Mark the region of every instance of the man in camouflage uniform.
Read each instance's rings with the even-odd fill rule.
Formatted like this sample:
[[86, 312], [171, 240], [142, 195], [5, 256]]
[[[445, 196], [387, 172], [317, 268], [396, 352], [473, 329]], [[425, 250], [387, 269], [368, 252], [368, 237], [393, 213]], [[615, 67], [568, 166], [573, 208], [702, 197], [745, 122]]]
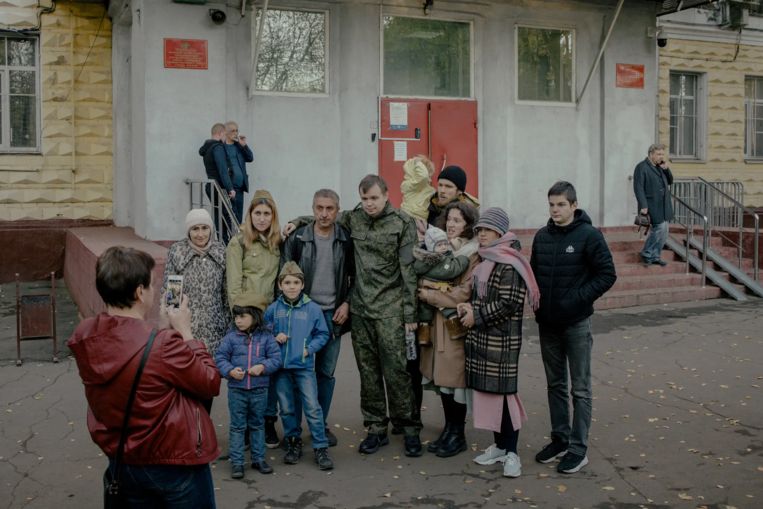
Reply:
[[[361, 203], [354, 210], [343, 212], [337, 221], [351, 232], [354, 247], [355, 277], [350, 302], [352, 341], [361, 381], [361, 408], [368, 434], [359, 447], [359, 453], [373, 454], [382, 446], [388, 444], [387, 427], [391, 419], [393, 426], [403, 429], [405, 434], [405, 455], [420, 456], [423, 452], [419, 436], [421, 422], [414, 412], [414, 398], [410, 375], [406, 370], [405, 331], [416, 329], [416, 276], [412, 268], [413, 257], [412, 251], [417, 239], [415, 226], [411, 218], [392, 207], [388, 200], [386, 183], [378, 175], [368, 175], [359, 184]], [[386, 409], [389, 400], [389, 417]], [[301, 224], [304, 219], [295, 222]]]

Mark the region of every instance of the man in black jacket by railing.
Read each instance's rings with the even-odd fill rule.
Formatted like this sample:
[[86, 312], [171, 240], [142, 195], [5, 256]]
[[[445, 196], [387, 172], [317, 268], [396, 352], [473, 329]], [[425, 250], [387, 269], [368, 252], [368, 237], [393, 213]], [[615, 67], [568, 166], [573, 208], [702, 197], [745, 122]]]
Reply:
[[[578, 209], [575, 187], [568, 182], [560, 181], [553, 185], [548, 192], [550, 218], [547, 225], [538, 231], [533, 241], [531, 263], [540, 291], [540, 305], [535, 313], [539, 328], [541, 351], [546, 376], [551, 425], [551, 443], [536, 455], [537, 462], [548, 463], [561, 456], [557, 471], [561, 473], [575, 473], [587, 464], [587, 443], [592, 411], [591, 366], [592, 335], [590, 317], [593, 313], [593, 302], [612, 287], [617, 277], [611, 253], [601, 232], [592, 226], [590, 218], [582, 209]], [[569, 413], [569, 396], [571, 392], [573, 412], [571, 420]], [[571, 384], [570, 392], [567, 381], [568, 365]]]

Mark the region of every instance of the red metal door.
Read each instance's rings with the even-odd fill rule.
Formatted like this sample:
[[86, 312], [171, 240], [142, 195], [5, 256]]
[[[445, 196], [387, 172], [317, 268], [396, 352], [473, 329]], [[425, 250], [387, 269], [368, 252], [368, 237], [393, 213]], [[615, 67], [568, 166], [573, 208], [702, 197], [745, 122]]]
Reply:
[[464, 169], [467, 175], [467, 184], [466, 191], [473, 196], [478, 197], [478, 162], [477, 151], [478, 147], [477, 128], [477, 101], [453, 100], [431, 100], [430, 105], [430, 125], [429, 134], [431, 142], [431, 158], [435, 165], [437, 175], [444, 166], [457, 165]]
[[400, 186], [403, 175], [403, 166], [406, 160], [416, 155], [422, 154], [429, 157], [429, 138], [428, 115], [429, 101], [416, 99], [402, 99], [382, 98], [380, 102], [380, 121], [381, 119], [379, 146], [379, 174], [387, 183], [389, 190], [389, 198], [394, 207], [399, 207], [401, 202]]
[[435, 164], [435, 173], [432, 186], [436, 186], [436, 176], [443, 167], [449, 165], [459, 165], [467, 172], [467, 193], [478, 196], [477, 133], [476, 101], [460, 100], [445, 100], [382, 98], [380, 103], [379, 175], [388, 183], [390, 201], [395, 207], [399, 207], [401, 200], [400, 186], [403, 176], [402, 167], [406, 160], [416, 155], [423, 154], [430, 158]]

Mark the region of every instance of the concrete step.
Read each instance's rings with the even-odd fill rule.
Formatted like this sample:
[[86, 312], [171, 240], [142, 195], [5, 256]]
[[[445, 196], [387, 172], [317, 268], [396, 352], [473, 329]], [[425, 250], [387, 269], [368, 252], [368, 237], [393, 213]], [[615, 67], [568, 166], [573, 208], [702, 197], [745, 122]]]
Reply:
[[653, 265], [646, 267], [639, 263], [624, 263], [616, 264], [617, 280], [630, 277], [640, 277], [649, 276], [657, 274], [669, 274], [686, 273], [686, 263], [672, 260], [668, 262], [667, 266], [663, 267], [657, 265]]
[[[701, 275], [695, 273], [687, 274], [683, 271], [679, 272], [664, 272], [662, 267], [656, 266], [656, 269], [643, 275], [621, 277], [619, 274], [617, 281], [610, 291], [611, 292], [652, 289], [658, 292], [676, 287], [693, 286], [697, 286], [701, 284]], [[651, 268], [645, 268], [648, 272]]]
[[611, 291], [606, 294], [595, 303], [595, 309], [599, 310], [668, 303], [696, 301], [722, 297], [722, 291], [717, 287], [709, 285], [703, 288], [699, 286], [685, 286], [659, 290], [651, 289], [616, 291]]

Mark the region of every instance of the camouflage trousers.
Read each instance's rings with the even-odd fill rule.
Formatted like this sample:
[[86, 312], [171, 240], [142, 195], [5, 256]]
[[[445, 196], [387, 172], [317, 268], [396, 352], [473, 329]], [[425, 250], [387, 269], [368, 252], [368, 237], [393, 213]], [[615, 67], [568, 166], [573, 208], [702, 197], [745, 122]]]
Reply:
[[[404, 429], [406, 435], [417, 435], [422, 427], [420, 418], [414, 417], [415, 400], [410, 376], [406, 369], [405, 342], [405, 332], [402, 317], [377, 320], [352, 315], [352, 343], [361, 381], [361, 409], [365, 426], [369, 433], [386, 434], [389, 420], [396, 427]], [[386, 409], [389, 401], [389, 417]]]

